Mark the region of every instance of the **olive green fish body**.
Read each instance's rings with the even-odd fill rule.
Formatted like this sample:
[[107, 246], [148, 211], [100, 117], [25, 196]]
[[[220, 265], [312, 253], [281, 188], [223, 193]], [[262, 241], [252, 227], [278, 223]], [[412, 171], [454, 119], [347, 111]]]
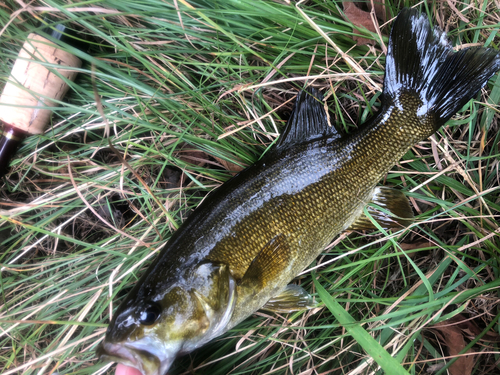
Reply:
[[278, 262], [275, 271], [269, 270], [271, 280], [260, 288], [257, 295], [239, 292], [233, 316], [228, 328], [233, 326], [266, 303], [270, 296], [276, 295], [290, 280], [311, 263], [326, 246], [340, 233], [348, 228], [371, 200], [375, 186], [393, 165], [416, 143], [432, 134], [434, 129], [430, 121], [415, 118], [407, 118], [402, 122], [404, 115], [393, 106], [386, 109], [373, 121], [353, 136], [339, 139], [323, 138], [287, 149], [282, 153], [271, 154], [257, 166], [264, 178], [265, 183], [256, 184], [250, 195], [246, 195], [235, 210], [224, 216], [229, 222], [237, 218], [227, 234], [219, 240], [207, 256], [209, 260], [228, 264], [239, 282], [247, 268], [269, 241], [282, 234], [289, 249], [290, 257], [284, 260], [287, 265], [286, 269]]
[[378, 114], [353, 134], [343, 136], [329, 126], [321, 95], [315, 90], [299, 92], [294, 111], [276, 146], [259, 161], [211, 193], [173, 236], [117, 310], [109, 327], [104, 342], [99, 351], [104, 356], [137, 368], [145, 374], [164, 374], [178, 355], [190, 352], [226, 331], [265, 305], [285, 311], [310, 307], [308, 297], [300, 288], [287, 286], [292, 279], [312, 262], [337, 235], [349, 228], [365, 227], [369, 222], [363, 213], [369, 202], [376, 202], [399, 219], [389, 219], [374, 213], [377, 220], [385, 227], [405, 224], [412, 215], [406, 199], [399, 193], [376, 187], [377, 183], [412, 146], [430, 136], [470, 99], [500, 67], [500, 59], [496, 51], [480, 48], [466, 49], [454, 54], [443, 32], [429, 27], [427, 19], [416, 11], [404, 10], [397, 18], [392, 29], [388, 49], [382, 106]]

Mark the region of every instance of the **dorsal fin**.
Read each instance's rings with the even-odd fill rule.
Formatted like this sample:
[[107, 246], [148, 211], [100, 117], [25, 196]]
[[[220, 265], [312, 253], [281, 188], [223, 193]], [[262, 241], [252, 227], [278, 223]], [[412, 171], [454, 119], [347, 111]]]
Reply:
[[297, 97], [294, 109], [284, 131], [277, 142], [277, 148], [281, 149], [289, 147], [299, 143], [326, 136], [336, 138], [341, 136], [333, 126], [329, 126], [326, 112], [322, 101], [323, 97], [320, 92], [313, 88], [309, 88], [300, 92]]

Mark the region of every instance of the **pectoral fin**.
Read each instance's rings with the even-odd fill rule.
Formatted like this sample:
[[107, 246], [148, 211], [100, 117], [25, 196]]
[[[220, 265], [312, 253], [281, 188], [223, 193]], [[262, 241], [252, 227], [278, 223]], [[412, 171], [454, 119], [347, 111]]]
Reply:
[[[382, 228], [386, 229], [395, 228], [400, 229], [409, 225], [413, 222], [413, 213], [405, 194], [398, 190], [384, 187], [375, 188], [371, 202], [385, 210], [383, 211], [379, 210], [374, 207], [369, 206], [368, 211], [372, 217]], [[369, 217], [368, 218], [363, 212], [347, 230], [373, 230], [377, 228]]]
[[241, 280], [240, 285], [245, 286], [249, 286], [262, 288], [271, 280], [275, 279], [288, 265], [291, 254], [286, 238], [283, 234], [279, 234], [268, 242], [252, 262]]
[[289, 284], [280, 295], [270, 299], [261, 309], [279, 313], [287, 313], [305, 310], [315, 307], [315, 304], [311, 295], [306, 292], [308, 291], [297, 285]]

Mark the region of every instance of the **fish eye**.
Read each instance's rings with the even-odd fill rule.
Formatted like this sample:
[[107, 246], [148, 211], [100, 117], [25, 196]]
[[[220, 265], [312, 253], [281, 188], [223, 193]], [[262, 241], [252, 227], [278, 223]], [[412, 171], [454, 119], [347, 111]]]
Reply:
[[146, 304], [146, 305], [140, 314], [139, 321], [141, 324], [146, 325], [150, 325], [154, 324], [156, 320], [157, 320], [161, 313], [161, 308], [158, 303], [150, 301], [149, 300]]

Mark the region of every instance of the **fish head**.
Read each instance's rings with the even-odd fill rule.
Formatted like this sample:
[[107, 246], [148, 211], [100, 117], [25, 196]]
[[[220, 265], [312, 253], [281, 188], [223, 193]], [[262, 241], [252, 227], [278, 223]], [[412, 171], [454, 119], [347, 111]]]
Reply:
[[139, 370], [145, 375], [164, 375], [178, 355], [188, 353], [223, 333], [226, 329], [232, 315], [236, 298], [236, 283], [226, 265], [205, 262], [187, 270], [163, 291], [156, 290], [150, 285], [143, 284], [134, 288], [118, 309], [108, 327], [104, 341], [96, 351], [101, 360], [109, 360], [125, 364]]

